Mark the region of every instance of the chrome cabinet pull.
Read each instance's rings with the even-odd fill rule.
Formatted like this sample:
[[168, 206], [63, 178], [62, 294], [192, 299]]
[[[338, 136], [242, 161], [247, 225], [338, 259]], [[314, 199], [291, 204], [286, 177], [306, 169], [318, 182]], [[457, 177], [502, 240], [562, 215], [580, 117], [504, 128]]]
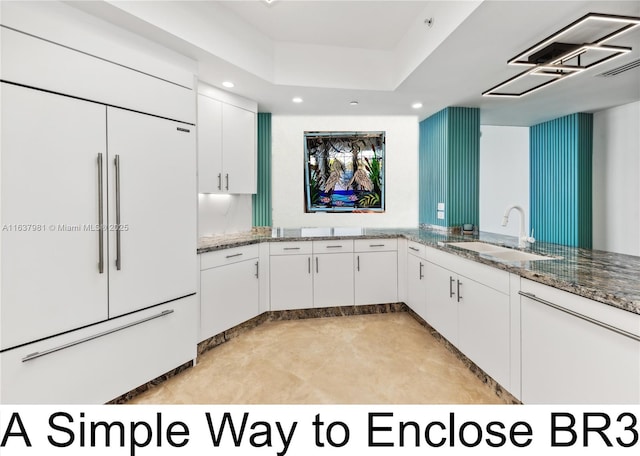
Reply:
[[634, 334], [610, 325], [601, 321], [582, 314], [562, 307], [553, 303], [540, 298], [533, 294], [526, 292], [518, 291], [519, 294], [524, 297], [535, 301], [555, 309], [591, 323], [614, 332], [621, 335], [632, 339], [633, 340], [640, 342], [640, 336]]
[[98, 223], [99, 263], [99, 273], [104, 274], [104, 234], [103, 230], [104, 220], [104, 208], [103, 185], [103, 154], [99, 152], [97, 156], [98, 174]]
[[451, 275], [450, 278], [450, 298], [454, 296], [455, 292], [454, 294], [453, 288], [453, 284], [455, 280]]
[[221, 173], [218, 173], [218, 190], [221, 190], [222, 188], [221, 177], [222, 177]]
[[285, 247], [283, 250], [287, 251], [288, 250], [300, 250], [300, 247]]
[[115, 200], [116, 208], [116, 269], [121, 271], [121, 264], [122, 260], [121, 255], [121, 234], [120, 230], [121, 220], [121, 199], [120, 176], [120, 159], [119, 155], [115, 155], [115, 181], [116, 202]]
[[419, 249], [411, 246], [409, 246], [409, 249], [414, 251], [419, 252]]
[[238, 254], [226, 255], [226, 257], [227, 259], [237, 257], [243, 255], [243, 253], [236, 253]]
[[325, 247], [328, 249], [335, 248], [341, 248], [344, 246], [340, 245], [330, 245]]
[[357, 257], [357, 271], [360, 271], [360, 258], [358, 254]]
[[257, 260], [255, 264], [256, 269], [255, 276], [257, 278], [259, 278], [259, 263]]
[[383, 247], [386, 245], [384, 244], [370, 244], [369, 247]]
[[457, 302], [459, 302], [461, 301], [463, 297], [461, 295], [460, 288], [462, 284], [463, 283], [459, 280], [457, 280]]
[[315, 260], [316, 269], [316, 273], [319, 273], [319, 264], [318, 257], [316, 257]]
[[169, 310], [165, 310], [158, 314], [115, 328], [90, 336], [50, 349], [40, 352], [31, 353], [22, 359], [22, 362], [26, 362], [68, 348], [120, 331], [142, 323], [168, 315], [175, 311], [171, 309]]
[[228, 172], [225, 176], [226, 182], [226, 184], [225, 188], [228, 192], [229, 188], [229, 175]]
[[311, 257], [308, 257], [308, 273], [311, 274]]
[[421, 280], [424, 278], [423, 269], [424, 265], [421, 261], [419, 264], [419, 280]]

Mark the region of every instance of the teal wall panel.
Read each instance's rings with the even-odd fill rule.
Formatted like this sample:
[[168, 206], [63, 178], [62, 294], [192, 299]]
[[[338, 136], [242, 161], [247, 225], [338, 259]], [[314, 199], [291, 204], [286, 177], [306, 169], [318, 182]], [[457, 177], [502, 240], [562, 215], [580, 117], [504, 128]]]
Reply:
[[538, 240], [573, 246], [591, 248], [592, 242], [592, 145], [593, 115], [584, 113], [576, 113], [530, 127], [530, 197], [531, 225]]
[[479, 221], [479, 166], [480, 114], [477, 108], [456, 108], [448, 108], [449, 114], [449, 127], [448, 131], [449, 143], [448, 166], [448, 195], [447, 226], [457, 226], [467, 223], [477, 225]]
[[444, 202], [448, 207], [447, 194], [447, 180], [448, 176], [447, 169], [448, 139], [448, 111], [445, 109], [420, 122], [419, 154], [419, 223], [424, 224], [446, 226], [446, 218], [442, 220], [437, 219], [437, 202]]
[[[479, 224], [479, 150], [480, 122], [479, 109], [475, 108], [449, 107], [438, 112], [420, 123], [419, 156], [419, 223], [447, 227], [458, 226], [464, 223]], [[437, 219], [437, 203], [445, 203], [445, 219]]]
[[272, 225], [271, 165], [272, 156], [271, 127], [271, 113], [258, 113], [257, 124], [257, 193], [252, 196], [252, 223], [254, 227]]

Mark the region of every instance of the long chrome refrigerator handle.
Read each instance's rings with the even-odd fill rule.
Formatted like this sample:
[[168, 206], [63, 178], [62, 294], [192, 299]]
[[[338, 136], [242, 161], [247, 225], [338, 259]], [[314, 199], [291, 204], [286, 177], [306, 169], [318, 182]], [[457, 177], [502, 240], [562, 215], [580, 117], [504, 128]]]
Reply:
[[120, 202], [121, 198], [120, 179], [120, 159], [119, 155], [115, 155], [115, 188], [116, 198], [115, 202], [116, 208], [116, 258], [115, 262], [117, 270], [121, 270], [121, 234], [120, 230], [121, 218], [121, 211]]
[[98, 266], [100, 275], [104, 273], [104, 233], [103, 229], [104, 219], [104, 210], [103, 187], [103, 153], [97, 153], [98, 179], [98, 231], [99, 253], [99, 262]]
[[616, 327], [591, 317], [560, 306], [554, 303], [538, 297], [534, 294], [528, 292], [518, 291], [518, 294], [524, 297], [545, 305], [552, 308], [570, 315], [616, 333], [636, 341], [640, 342], [640, 337], [637, 335]]
[[154, 315], [108, 330], [77, 340], [41, 352], [37, 352], [29, 354], [22, 359], [22, 362], [26, 362], [53, 353], [105, 336], [146, 322], [152, 320], [169, 315], [175, 311], [172, 309], [167, 309], [158, 314]]

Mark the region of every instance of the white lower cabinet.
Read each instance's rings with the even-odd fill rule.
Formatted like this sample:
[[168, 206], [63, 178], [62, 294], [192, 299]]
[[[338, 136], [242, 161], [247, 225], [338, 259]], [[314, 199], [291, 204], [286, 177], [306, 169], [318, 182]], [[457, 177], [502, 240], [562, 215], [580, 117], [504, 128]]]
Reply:
[[314, 261], [313, 294], [313, 307], [323, 307], [346, 306], [354, 304], [354, 284], [353, 253], [344, 253], [314, 254]]
[[424, 253], [424, 245], [421, 249], [410, 242], [407, 253], [407, 305], [416, 313], [426, 320], [427, 285], [426, 274], [426, 269], [427, 261], [419, 254]]
[[504, 387], [511, 391], [510, 368], [510, 296], [468, 278], [459, 276], [457, 280], [461, 281], [460, 292], [463, 293], [458, 304], [458, 347], [464, 354]]
[[462, 293], [458, 293], [458, 290], [462, 291], [461, 286], [462, 282], [458, 278], [457, 274], [435, 264], [430, 262], [426, 262], [426, 301], [425, 320], [452, 344], [458, 346], [458, 303], [462, 296]]
[[0, 398], [2, 403], [23, 404], [43, 404], [47, 403], [64, 404], [86, 404], [105, 403], [196, 357], [196, 342], [198, 303], [195, 295], [159, 306], [41, 341], [29, 344], [0, 353]]
[[313, 307], [313, 284], [312, 261], [312, 242], [275, 242], [270, 244], [270, 310], [283, 310], [309, 308]]
[[259, 278], [260, 274], [259, 249], [258, 245], [227, 249], [220, 251], [205, 253], [201, 255], [201, 269], [200, 298], [201, 302], [200, 331], [199, 341], [204, 340], [252, 318], [260, 313], [259, 295], [260, 291]]
[[354, 241], [355, 257], [355, 264], [354, 296], [355, 304], [370, 304], [393, 303], [398, 301], [398, 264], [397, 239], [363, 239]]
[[436, 249], [426, 248], [427, 265], [426, 270], [427, 284], [426, 321], [470, 359], [506, 389], [511, 389], [511, 370], [510, 347], [511, 339], [510, 299], [509, 292], [510, 288], [509, 273], [504, 271], [464, 259]]
[[634, 314], [534, 282], [522, 279], [521, 319], [522, 361], [522, 401], [526, 404], [545, 403], [640, 404], [640, 315]]
[[270, 269], [270, 286], [271, 310], [286, 310], [319, 307], [354, 305], [354, 275], [353, 240], [328, 241], [275, 242], [271, 244]]

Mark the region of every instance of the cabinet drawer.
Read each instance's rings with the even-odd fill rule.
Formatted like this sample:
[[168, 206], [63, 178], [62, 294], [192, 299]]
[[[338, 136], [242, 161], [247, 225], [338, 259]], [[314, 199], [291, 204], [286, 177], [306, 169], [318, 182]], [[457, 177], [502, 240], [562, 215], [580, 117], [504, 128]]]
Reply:
[[201, 270], [203, 270], [228, 264], [231, 264], [250, 259], [259, 257], [259, 244], [252, 244], [254, 245], [243, 246], [205, 253], [201, 254]]
[[424, 259], [426, 256], [426, 246], [417, 242], [413, 241], [408, 241], [407, 246], [407, 252], [411, 254], [419, 257]]
[[79, 403], [94, 404], [107, 402], [149, 381], [194, 358], [196, 354], [198, 303], [197, 296], [191, 296], [94, 326], [10, 350], [0, 354], [2, 369], [0, 381], [0, 395], [3, 403], [37, 404], [42, 403]]
[[354, 250], [357, 252], [388, 251], [397, 251], [398, 245], [398, 239], [358, 239], [354, 241]]
[[313, 254], [330, 253], [338, 253], [353, 252], [353, 240], [326, 240], [322, 241], [313, 241]]
[[[586, 298], [546, 285], [526, 279], [521, 279], [521, 292], [526, 293], [540, 299], [559, 306], [565, 309], [583, 316], [622, 330], [640, 337], [640, 315], [617, 308]], [[544, 305], [541, 302], [535, 304]]]
[[487, 286], [505, 294], [509, 294], [510, 287], [509, 280], [509, 273], [491, 266], [479, 263], [430, 247], [425, 248], [426, 259], [444, 268], [455, 272], [460, 275]]
[[290, 255], [303, 254], [308, 255], [312, 254], [312, 241], [293, 241], [291, 242], [271, 242], [269, 247], [271, 255]]

